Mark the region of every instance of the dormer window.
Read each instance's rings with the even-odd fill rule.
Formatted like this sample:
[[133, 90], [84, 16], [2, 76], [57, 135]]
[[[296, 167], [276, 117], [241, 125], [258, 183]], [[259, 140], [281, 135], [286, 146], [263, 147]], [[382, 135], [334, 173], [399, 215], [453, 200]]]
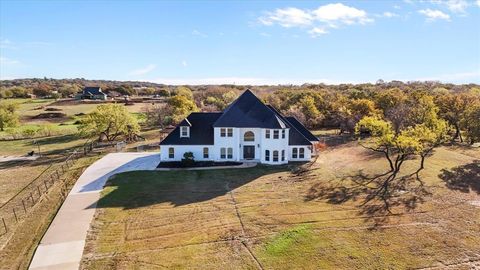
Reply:
[[187, 126], [181, 126], [180, 129], [180, 135], [181, 139], [183, 137], [189, 137], [190, 133], [189, 135], [190, 131], [189, 133], [189, 127]]

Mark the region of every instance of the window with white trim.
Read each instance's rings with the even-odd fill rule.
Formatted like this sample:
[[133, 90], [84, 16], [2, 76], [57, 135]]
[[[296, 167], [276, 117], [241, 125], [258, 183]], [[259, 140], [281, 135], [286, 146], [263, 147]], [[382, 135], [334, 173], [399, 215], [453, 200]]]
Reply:
[[233, 157], [233, 148], [227, 148], [227, 157], [228, 159], [232, 159]]
[[233, 128], [227, 128], [227, 137], [233, 137]]
[[292, 148], [292, 158], [294, 158], [294, 159], [298, 158], [298, 148]]
[[265, 160], [268, 161], [270, 160], [270, 151], [269, 150], [265, 150]]
[[282, 138], [283, 140], [286, 136], [286, 132], [285, 129], [282, 129]]
[[172, 147], [171, 146], [168, 150], [168, 154], [170, 159], [173, 159], [174, 157], [174, 148]]
[[304, 158], [305, 156], [305, 149], [303, 148], [299, 148], [299, 158]]
[[220, 131], [220, 136], [222, 137], [226, 137], [226, 128], [221, 128]]
[[278, 162], [279, 156], [278, 151], [276, 150], [274, 151], [273, 152], [273, 162]]
[[285, 161], [285, 150], [282, 150], [281, 153], [281, 161]]
[[180, 137], [189, 137], [189, 127], [187, 126], [181, 126], [180, 129]]
[[220, 148], [220, 158], [222, 159], [226, 159], [226, 148]]
[[279, 130], [273, 130], [273, 139], [279, 139]]
[[210, 148], [207, 147], [203, 148], [203, 157], [204, 159], [208, 159], [209, 157], [209, 149]]
[[266, 129], [265, 137], [266, 139], [270, 139], [270, 130], [268, 129]]

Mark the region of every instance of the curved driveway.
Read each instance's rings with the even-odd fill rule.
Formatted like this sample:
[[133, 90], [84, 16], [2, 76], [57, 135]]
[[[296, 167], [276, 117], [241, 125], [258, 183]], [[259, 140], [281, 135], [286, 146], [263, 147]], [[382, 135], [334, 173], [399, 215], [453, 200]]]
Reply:
[[29, 269], [41, 270], [48, 269], [59, 269], [66, 270], [79, 268], [85, 243], [86, 236], [95, 212], [95, 206], [100, 197], [100, 193], [107, 179], [114, 174], [127, 171], [142, 170], [154, 170], [160, 161], [160, 155], [157, 153], [114, 153], [107, 155], [94, 163], [83, 172], [68, 195], [40, 243], [35, 253]]

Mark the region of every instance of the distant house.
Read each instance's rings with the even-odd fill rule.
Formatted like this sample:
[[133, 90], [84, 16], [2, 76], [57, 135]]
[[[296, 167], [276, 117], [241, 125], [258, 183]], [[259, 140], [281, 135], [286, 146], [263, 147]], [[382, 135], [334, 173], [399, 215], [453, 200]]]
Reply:
[[309, 161], [315, 153], [314, 145], [320, 141], [294, 117], [286, 117], [273, 107], [265, 104], [248, 89], [222, 112], [193, 112], [186, 118], [165, 138], [160, 142], [161, 161], [178, 161], [182, 159], [185, 152], [192, 152], [195, 160], [226, 161], [238, 161], [251, 160], [267, 164], [285, 164], [291, 161]]
[[85, 87], [82, 92], [81, 92], [76, 95], [76, 99], [80, 99], [99, 100], [107, 100], [107, 94], [103, 93], [100, 87]]

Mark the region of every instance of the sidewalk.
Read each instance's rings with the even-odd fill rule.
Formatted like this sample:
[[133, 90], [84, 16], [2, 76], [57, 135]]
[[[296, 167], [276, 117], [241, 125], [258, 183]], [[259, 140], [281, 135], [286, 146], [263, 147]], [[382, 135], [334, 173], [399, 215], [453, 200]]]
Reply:
[[96, 204], [100, 197], [100, 193], [107, 179], [114, 174], [127, 171], [144, 170], [154, 170], [160, 161], [160, 157], [158, 153], [150, 153], [115, 153], [107, 155], [90, 166], [85, 171], [79, 178], [64, 202], [40, 243], [35, 253], [29, 269], [41, 270], [48, 269], [59, 269], [66, 270], [79, 268], [82, 256], [88, 229], [93, 218]]

